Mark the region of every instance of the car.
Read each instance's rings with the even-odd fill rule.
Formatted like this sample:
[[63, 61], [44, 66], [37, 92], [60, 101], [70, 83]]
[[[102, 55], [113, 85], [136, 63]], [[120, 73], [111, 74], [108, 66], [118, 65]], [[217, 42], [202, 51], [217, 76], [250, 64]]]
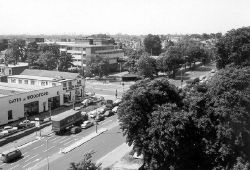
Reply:
[[112, 110], [113, 113], [117, 113], [118, 107], [120, 106], [115, 106]]
[[18, 128], [16, 127], [9, 126], [5, 126], [3, 129], [4, 131], [8, 131], [8, 133], [12, 133], [17, 132]]
[[113, 104], [114, 106], [118, 106], [121, 102], [121, 99], [116, 99]]
[[81, 126], [82, 129], [86, 129], [94, 125], [94, 123], [90, 121], [84, 121], [82, 125]]
[[215, 73], [215, 70], [213, 69], [209, 72], [211, 73]]
[[104, 117], [108, 117], [113, 115], [113, 112], [111, 110], [107, 110], [103, 115]]
[[31, 127], [35, 126], [35, 122], [33, 121], [27, 120], [25, 120], [19, 123], [20, 128], [21, 127]]
[[8, 134], [9, 134], [8, 130], [1, 130], [0, 135], [0, 136], [4, 136]]
[[99, 122], [104, 120], [104, 116], [103, 115], [99, 115], [95, 118], [96, 122]]
[[81, 132], [81, 128], [77, 126], [73, 126], [70, 130], [70, 131], [72, 134], [76, 134]]
[[15, 148], [14, 148], [12, 149], [11, 149], [2, 153], [1, 155], [1, 159], [3, 163], [7, 163], [22, 157], [22, 154], [20, 150]]

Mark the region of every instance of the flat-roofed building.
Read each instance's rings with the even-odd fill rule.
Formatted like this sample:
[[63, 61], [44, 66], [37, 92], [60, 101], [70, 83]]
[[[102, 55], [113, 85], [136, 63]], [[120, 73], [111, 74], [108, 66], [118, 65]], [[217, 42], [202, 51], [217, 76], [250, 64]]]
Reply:
[[29, 69], [25, 69], [20, 75], [16, 75], [10, 76], [8, 78], [8, 83], [15, 84], [20, 84], [38, 86], [47, 87], [62, 86], [62, 90], [63, 90], [60, 94], [60, 99], [62, 102], [62, 104], [70, 103], [71, 102], [80, 100], [84, 97], [85, 81], [84, 77], [77, 73], [62, 72], [56, 71], [43, 70]]
[[34, 85], [20, 84], [8, 83], [0, 82], [0, 111], [1, 109], [0, 116], [0, 125], [5, 124], [17, 120], [26, 116], [30, 116], [39, 113], [44, 112], [49, 110], [49, 102], [52, 109], [58, 107], [63, 104], [61, 98], [61, 94], [63, 94], [63, 86], [61, 85], [50, 87]]

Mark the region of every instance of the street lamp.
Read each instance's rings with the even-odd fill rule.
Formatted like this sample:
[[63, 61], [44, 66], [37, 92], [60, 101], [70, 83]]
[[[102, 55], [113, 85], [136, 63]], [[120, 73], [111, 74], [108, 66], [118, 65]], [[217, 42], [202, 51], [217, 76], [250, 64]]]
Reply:
[[52, 102], [49, 102], [49, 107], [50, 119], [51, 121], [52, 112], [51, 108]]
[[[47, 170], [49, 170], [49, 161], [48, 154], [46, 154], [47, 158]], [[46, 139], [46, 152], [48, 149], [48, 139]]]
[[122, 83], [123, 89], [123, 94], [124, 92], [124, 84], [125, 86], [124, 82]]

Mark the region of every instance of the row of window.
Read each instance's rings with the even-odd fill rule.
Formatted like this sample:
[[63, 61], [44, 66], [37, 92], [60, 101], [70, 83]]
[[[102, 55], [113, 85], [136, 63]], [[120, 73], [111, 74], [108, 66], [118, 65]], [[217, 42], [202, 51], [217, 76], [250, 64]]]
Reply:
[[[18, 83], [21, 84], [28, 84], [28, 80], [26, 80], [18, 79]], [[47, 86], [48, 85], [48, 81], [42, 81], [41, 84], [41, 86]], [[16, 83], [17, 79], [13, 78], [11, 79], [11, 83]], [[30, 84], [33, 85], [35, 85], [35, 80], [30, 80]], [[56, 86], [56, 83], [52, 83], [52, 86]]]

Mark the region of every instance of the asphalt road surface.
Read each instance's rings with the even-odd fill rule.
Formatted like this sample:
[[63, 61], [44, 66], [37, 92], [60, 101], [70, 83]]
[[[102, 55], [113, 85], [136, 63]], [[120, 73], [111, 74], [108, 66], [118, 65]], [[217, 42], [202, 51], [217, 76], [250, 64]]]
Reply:
[[86, 143], [66, 154], [60, 153], [60, 149], [64, 148], [86, 136], [91, 133], [95, 133], [95, 125], [85, 130], [78, 134], [66, 134], [63, 136], [59, 136], [52, 134], [37, 141], [21, 149], [24, 157], [12, 163], [0, 163], [0, 168], [11, 170], [16, 169], [16, 170], [29, 169], [37, 169], [41, 170], [46, 169], [49, 163], [49, 169], [65, 169], [69, 168], [70, 162], [76, 162], [80, 161], [83, 156], [83, 154], [92, 150], [96, 153], [93, 156], [93, 160], [97, 160], [111, 151], [121, 144], [125, 142], [125, 138], [124, 138], [118, 125], [117, 119], [117, 115], [108, 118], [103, 121], [99, 122], [98, 128], [106, 128], [110, 130], [92, 139]]

